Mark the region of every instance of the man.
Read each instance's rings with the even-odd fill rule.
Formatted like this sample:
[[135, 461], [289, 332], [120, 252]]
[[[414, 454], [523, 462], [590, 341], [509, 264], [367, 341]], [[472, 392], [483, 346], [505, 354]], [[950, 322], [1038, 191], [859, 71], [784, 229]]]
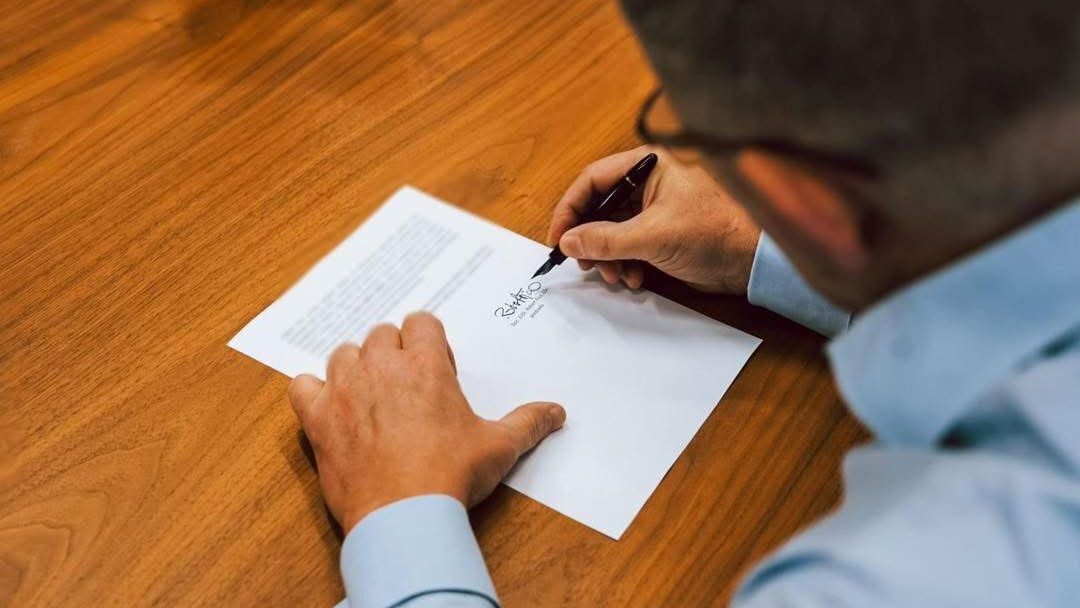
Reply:
[[[845, 465], [845, 502], [835, 514], [795, 539], [748, 576], [734, 603], [743, 606], [1075, 606], [1080, 594], [1080, 205], [1069, 201], [1080, 189], [1080, 3], [1060, 1], [822, 0], [815, 2], [685, 0], [659, 3], [634, 0], [624, 6], [668, 92], [641, 119], [642, 134], [667, 149], [645, 188], [642, 213], [623, 223], [574, 224], [589, 192], [604, 189], [643, 152], [618, 154], [589, 166], [555, 208], [550, 237], [586, 268], [595, 266], [606, 280], [640, 288], [645, 262], [704, 291], [737, 293], [834, 336], [827, 350], [841, 393], [878, 440], [850, 454]], [[348, 532], [340, 563], [352, 606], [491, 606], [498, 602], [464, 511], [485, 497], [518, 457], [563, 423], [566, 415], [556, 404], [527, 404], [500, 421], [483, 421], [471, 413], [455, 379], [453, 356], [436, 319], [414, 314], [399, 328], [381, 325], [362, 346], [344, 345], [330, 360], [327, 383], [297, 377], [290, 396], [318, 457], [320, 480], [329, 509]]]

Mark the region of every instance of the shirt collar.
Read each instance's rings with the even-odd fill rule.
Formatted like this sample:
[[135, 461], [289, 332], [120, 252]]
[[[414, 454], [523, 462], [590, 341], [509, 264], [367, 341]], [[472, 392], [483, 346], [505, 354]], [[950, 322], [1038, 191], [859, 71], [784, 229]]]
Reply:
[[848, 332], [833, 340], [826, 349], [841, 392], [856, 413], [884, 443], [935, 444], [977, 401], [1009, 372], [1080, 324], [1080, 199], [892, 295], [856, 318]]

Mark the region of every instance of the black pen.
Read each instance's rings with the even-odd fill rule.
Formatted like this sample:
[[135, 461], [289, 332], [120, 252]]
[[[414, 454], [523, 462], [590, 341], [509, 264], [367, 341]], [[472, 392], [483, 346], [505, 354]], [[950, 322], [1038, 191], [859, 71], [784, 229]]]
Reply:
[[[588, 207], [581, 215], [581, 223], [606, 220], [627, 201], [638, 187], [644, 184], [649, 175], [656, 165], [658, 158], [655, 153], [649, 153], [637, 163], [601, 198], [594, 198]], [[568, 258], [557, 245], [549, 254], [548, 259], [536, 272], [533, 277], [545, 275]]]

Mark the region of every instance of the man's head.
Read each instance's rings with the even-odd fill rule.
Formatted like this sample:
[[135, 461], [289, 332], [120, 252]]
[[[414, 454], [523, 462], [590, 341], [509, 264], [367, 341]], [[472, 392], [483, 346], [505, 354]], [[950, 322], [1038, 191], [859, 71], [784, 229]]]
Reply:
[[625, 9], [664, 84], [683, 127], [722, 138], [782, 138], [812, 149], [865, 158], [881, 169], [878, 178], [865, 179], [828, 167], [751, 149], [735, 157], [707, 157], [706, 165], [722, 176], [816, 286], [840, 303], [858, 309], [899, 285], [1052, 208], [1080, 190], [1080, 4], [1072, 0], [1007, 1], [1003, 0], [821, 0], [817, 2], [710, 0], [624, 0]]

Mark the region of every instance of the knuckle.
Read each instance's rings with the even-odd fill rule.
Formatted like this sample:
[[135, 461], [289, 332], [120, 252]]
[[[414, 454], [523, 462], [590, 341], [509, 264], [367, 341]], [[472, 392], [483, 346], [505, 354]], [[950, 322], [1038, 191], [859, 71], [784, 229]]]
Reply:
[[532, 428], [531, 443], [534, 446], [540, 443], [544, 439], [547, 434], [547, 428], [546, 417], [542, 415], [537, 417], [536, 422]]
[[436, 330], [442, 330], [443, 326], [441, 320], [432, 313], [428, 311], [422, 311], [416, 314], [418, 314], [422, 320]]
[[405, 318], [405, 322], [425, 322], [431, 317], [430, 313], [420, 310], [422, 311], [413, 311], [407, 314]]
[[356, 358], [359, 354], [359, 348], [357, 345], [350, 343], [343, 343], [335, 348], [331, 355], [330, 359], [331, 363], [343, 363]]
[[610, 235], [602, 233], [597, 233], [592, 241], [590, 247], [587, 248], [591, 250], [589, 253], [592, 257], [605, 258], [610, 257], [613, 249], [613, 243]]
[[403, 327], [406, 323], [413, 329], [419, 329], [425, 331], [432, 331], [439, 330], [443, 327], [441, 321], [431, 313], [427, 311], [415, 311], [408, 314], [403, 322]]
[[490, 462], [512, 462], [518, 457], [518, 449], [514, 441], [509, 436], [504, 436], [497, 439], [488, 446], [489, 452], [484, 458]]
[[338, 403], [347, 402], [351, 399], [352, 387], [351, 381], [347, 379], [342, 379], [342, 380], [329, 384], [328, 386], [331, 403]]
[[381, 322], [372, 327], [369, 331], [367, 335], [370, 337], [376, 334], [391, 331], [397, 331], [397, 327], [391, 323], [385, 322]]
[[528, 432], [531, 445], [540, 441], [543, 437], [545, 433], [547, 424], [544, 412], [539, 407], [535, 407], [529, 410], [528, 425]]

